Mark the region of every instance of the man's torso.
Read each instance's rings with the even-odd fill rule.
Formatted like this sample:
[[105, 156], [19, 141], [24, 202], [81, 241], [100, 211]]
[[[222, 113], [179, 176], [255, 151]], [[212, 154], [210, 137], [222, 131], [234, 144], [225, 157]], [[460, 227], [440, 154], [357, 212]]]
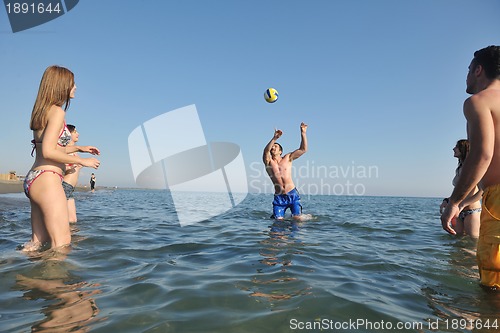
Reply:
[[491, 89], [487, 89], [477, 94], [491, 113], [494, 126], [494, 150], [491, 162], [481, 182], [482, 187], [485, 188], [493, 185], [500, 184], [500, 90]]

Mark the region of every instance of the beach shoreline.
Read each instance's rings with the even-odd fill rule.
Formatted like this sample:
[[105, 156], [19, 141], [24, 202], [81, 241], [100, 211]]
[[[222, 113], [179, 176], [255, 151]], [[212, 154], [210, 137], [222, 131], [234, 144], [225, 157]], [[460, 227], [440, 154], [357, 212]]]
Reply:
[[23, 192], [23, 183], [22, 181], [8, 180], [0, 180], [0, 194], [17, 193]]
[[[0, 180], [0, 194], [21, 193], [24, 191], [23, 186], [23, 181], [11, 180]], [[87, 186], [77, 185], [75, 189], [75, 191], [90, 191], [90, 187]], [[95, 190], [104, 189], [115, 189], [110, 187], [104, 187], [100, 186], [95, 188], [97, 189]]]

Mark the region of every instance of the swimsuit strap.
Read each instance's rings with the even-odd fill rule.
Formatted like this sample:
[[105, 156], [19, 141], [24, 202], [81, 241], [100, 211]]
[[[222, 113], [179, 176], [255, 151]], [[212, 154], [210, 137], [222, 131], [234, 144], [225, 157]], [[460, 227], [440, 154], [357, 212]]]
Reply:
[[33, 138], [33, 140], [31, 140], [32, 148], [31, 156], [34, 157], [34, 155], [33, 155], [36, 148], [36, 142]]

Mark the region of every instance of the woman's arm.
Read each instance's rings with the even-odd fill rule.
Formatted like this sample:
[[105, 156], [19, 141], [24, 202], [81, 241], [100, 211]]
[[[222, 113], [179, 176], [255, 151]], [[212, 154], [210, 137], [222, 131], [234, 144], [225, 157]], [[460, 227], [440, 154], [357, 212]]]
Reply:
[[459, 206], [460, 210], [462, 210], [466, 207], [480, 200], [481, 200], [483, 194], [483, 190], [479, 189], [478, 191], [474, 193], [474, 192], [476, 189], [475, 187], [472, 192], [463, 200]]
[[81, 146], [73, 145], [71, 146], [66, 146], [66, 153], [69, 154], [77, 152], [84, 152], [89, 153], [93, 155], [100, 155], [100, 152], [98, 148], [93, 146]]

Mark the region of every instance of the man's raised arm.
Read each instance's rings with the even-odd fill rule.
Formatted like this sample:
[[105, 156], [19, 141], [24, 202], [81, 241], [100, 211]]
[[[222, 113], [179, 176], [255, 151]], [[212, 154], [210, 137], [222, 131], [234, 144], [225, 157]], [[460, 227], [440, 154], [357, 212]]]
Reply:
[[293, 151], [290, 155], [290, 160], [294, 160], [298, 158], [307, 152], [307, 147], [308, 147], [306, 131], [308, 125], [302, 122], [300, 126], [301, 132], [301, 141], [300, 146], [297, 150]]
[[283, 134], [281, 130], [277, 129], [275, 129], [275, 132], [273, 137], [265, 147], [263, 153], [263, 161], [265, 165], [268, 165], [270, 161], [271, 157], [270, 151], [272, 147], [279, 137]]

